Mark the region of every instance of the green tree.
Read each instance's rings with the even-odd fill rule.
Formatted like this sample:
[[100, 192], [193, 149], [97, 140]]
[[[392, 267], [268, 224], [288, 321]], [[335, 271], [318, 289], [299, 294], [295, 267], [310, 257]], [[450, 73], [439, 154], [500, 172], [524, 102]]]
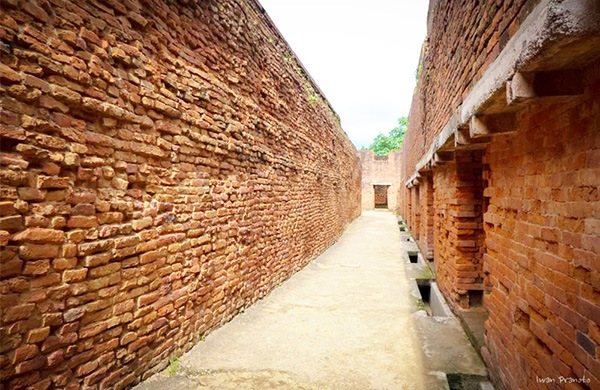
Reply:
[[391, 129], [387, 135], [380, 133], [378, 134], [368, 149], [373, 150], [377, 156], [387, 156], [390, 151], [400, 149], [405, 134], [408, 126], [408, 117], [400, 117], [398, 120], [398, 124], [395, 128]]

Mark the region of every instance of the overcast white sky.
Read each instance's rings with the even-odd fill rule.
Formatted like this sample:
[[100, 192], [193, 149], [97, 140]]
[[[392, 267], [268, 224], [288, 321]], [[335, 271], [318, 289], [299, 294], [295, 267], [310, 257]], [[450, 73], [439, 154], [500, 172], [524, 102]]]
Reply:
[[427, 0], [259, 0], [286, 40], [341, 118], [342, 126], [356, 147], [368, 146], [379, 132], [386, 133], [395, 126], [399, 117], [408, 115], [415, 83], [415, 75], [421, 47], [426, 34]]

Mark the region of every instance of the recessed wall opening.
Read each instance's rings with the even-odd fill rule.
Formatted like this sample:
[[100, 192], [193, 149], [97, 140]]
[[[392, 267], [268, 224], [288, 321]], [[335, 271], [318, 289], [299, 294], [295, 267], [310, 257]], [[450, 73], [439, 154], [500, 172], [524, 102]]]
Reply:
[[418, 261], [418, 252], [414, 251], [409, 251], [407, 252], [410, 263], [417, 263]]
[[447, 373], [446, 375], [449, 387], [450, 390], [476, 390], [484, 388], [482, 384], [488, 382], [487, 377], [477, 375], [458, 373]]
[[373, 184], [374, 194], [374, 207], [377, 209], [388, 209], [388, 190], [391, 185], [383, 184]]
[[469, 301], [469, 305], [471, 308], [476, 307], [482, 307], [483, 305], [483, 291], [481, 290], [470, 290], [468, 291]]
[[423, 308], [426, 312], [429, 317], [430, 316], [432, 315], [432, 312], [430, 304], [431, 288], [429, 281], [418, 281], [417, 284], [422, 301], [423, 305], [422, 310]]

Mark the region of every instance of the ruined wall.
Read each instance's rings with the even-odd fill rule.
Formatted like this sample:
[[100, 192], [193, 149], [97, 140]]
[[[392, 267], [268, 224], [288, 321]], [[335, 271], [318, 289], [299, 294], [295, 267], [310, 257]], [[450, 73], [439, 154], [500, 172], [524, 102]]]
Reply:
[[360, 159], [362, 172], [362, 211], [375, 209], [375, 193], [374, 184], [389, 184], [387, 191], [387, 195], [388, 209], [395, 213], [399, 212], [400, 205], [398, 202], [398, 194], [401, 186], [400, 183], [401, 156], [399, 151], [392, 151], [386, 156], [376, 156], [372, 150], [359, 150], [358, 155]]
[[[485, 345], [481, 351], [497, 389], [566, 387], [559, 377], [576, 382], [574, 388], [589, 389], [600, 388], [600, 328], [600, 268], [600, 230], [600, 161], [599, 157], [600, 113], [600, 3], [582, 0], [569, 2], [555, 0], [454, 2], [439, 0], [430, 2], [428, 38], [422, 58], [421, 72], [409, 119], [409, 128], [402, 147], [402, 213], [422, 252], [430, 251], [430, 233], [433, 237], [433, 255], [438, 285], [457, 314], [482, 304], [490, 315], [485, 325]], [[433, 224], [429, 223], [430, 208], [428, 200], [433, 185]]]
[[2, 248], [0, 271], [1, 313], [0, 381], [8, 388], [125, 388], [165, 367], [169, 358], [180, 354], [207, 333], [232, 318], [331, 245], [360, 210], [360, 168], [355, 149], [341, 129], [337, 117], [258, 4], [252, 1], [111, 1], [31, 1], [3, 0], [0, 19], [1, 65], [0, 241]]

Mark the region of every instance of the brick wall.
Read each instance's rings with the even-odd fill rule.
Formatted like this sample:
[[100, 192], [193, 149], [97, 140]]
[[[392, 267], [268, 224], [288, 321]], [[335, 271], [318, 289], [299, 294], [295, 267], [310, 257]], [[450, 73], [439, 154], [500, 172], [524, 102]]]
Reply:
[[[400, 209], [398, 194], [401, 187], [400, 179], [401, 159], [401, 155], [399, 151], [392, 151], [386, 156], [376, 156], [372, 150], [359, 150], [358, 155], [360, 159], [362, 172], [362, 210], [373, 210], [375, 207], [376, 197], [376, 191], [373, 184], [382, 184], [387, 186], [387, 207], [393, 212], [398, 213]], [[381, 196], [385, 195], [382, 191]], [[380, 190], [385, 192], [385, 189]]]
[[0, 168], [1, 318], [0, 380], [8, 388], [125, 388], [156, 372], [206, 334], [261, 297], [332, 244], [360, 210], [360, 168], [356, 153], [329, 105], [259, 6], [252, 1], [124, 1], [2, 1], [0, 71], [2, 111]]
[[600, 233], [600, 62], [596, 62], [583, 75], [587, 84], [585, 98], [581, 101], [532, 108], [520, 118], [521, 131], [513, 137], [505, 137], [490, 146], [485, 158], [490, 168], [490, 184], [486, 192], [490, 202], [485, 218], [486, 243], [485, 266], [493, 284], [493, 291], [485, 302], [491, 316], [487, 324], [487, 348], [484, 356], [489, 364], [503, 368], [494, 372], [510, 388], [531, 388], [540, 387], [535, 378], [557, 377], [588, 378], [587, 389], [600, 388]]
[[[427, 253], [432, 246], [438, 284], [456, 313], [481, 304], [481, 298], [489, 316], [485, 326], [485, 345], [481, 351], [498, 389], [547, 388], [600, 389], [600, 285], [598, 281], [600, 258], [600, 157], [600, 71], [598, 33], [573, 33], [561, 23], [562, 18], [584, 30], [586, 17], [600, 14], [598, 3], [585, 1], [504, 1], [454, 2], [439, 0], [430, 2], [428, 38], [422, 56], [422, 68], [409, 119], [409, 128], [401, 150], [402, 168], [401, 211], [423, 253]], [[532, 99], [515, 103], [507, 94], [506, 81], [515, 80], [514, 71], [552, 76], [543, 85], [551, 88], [565, 84], [564, 74], [571, 74], [576, 68], [576, 79], [584, 86], [574, 94], [567, 92], [551, 96], [536, 92]], [[479, 106], [465, 109], [468, 99], [493, 84], [503, 63], [513, 52], [530, 48], [513, 44], [531, 16], [538, 23], [560, 26], [552, 33], [526, 29], [533, 46], [543, 49], [513, 65], [510, 76], [490, 89]], [[475, 121], [483, 118], [509, 118], [481, 137], [477, 138]], [[561, 377], [580, 383], [560, 383]], [[500, 56], [505, 47], [509, 47], [507, 56]], [[570, 8], [567, 15], [560, 12]]]
[[497, 57], [539, 0], [467, 0], [463, 1], [441, 0], [431, 0], [429, 4], [428, 23], [428, 35], [422, 51], [419, 80], [410, 113], [409, 127], [404, 142], [407, 168], [414, 167], [434, 139], [440, 132], [464, 98], [490, 65]]

